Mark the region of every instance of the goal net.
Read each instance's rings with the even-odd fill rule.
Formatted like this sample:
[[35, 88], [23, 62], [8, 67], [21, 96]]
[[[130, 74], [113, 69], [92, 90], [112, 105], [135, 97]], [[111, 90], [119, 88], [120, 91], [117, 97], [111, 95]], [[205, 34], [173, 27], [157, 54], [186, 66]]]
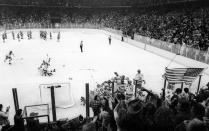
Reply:
[[42, 104], [49, 104], [51, 108], [51, 91], [50, 89], [53, 85], [54, 89], [55, 97], [55, 102], [56, 108], [68, 108], [72, 107], [75, 103], [73, 99], [70, 83], [53, 83], [49, 84], [41, 84], [39, 85], [40, 93], [40, 99]]
[[49, 109], [49, 105], [47, 104], [38, 104], [36, 105], [28, 105], [24, 107], [24, 118], [27, 119], [31, 117], [37, 117], [35, 118], [39, 119], [40, 122], [47, 122], [51, 121], [49, 119], [50, 112]]

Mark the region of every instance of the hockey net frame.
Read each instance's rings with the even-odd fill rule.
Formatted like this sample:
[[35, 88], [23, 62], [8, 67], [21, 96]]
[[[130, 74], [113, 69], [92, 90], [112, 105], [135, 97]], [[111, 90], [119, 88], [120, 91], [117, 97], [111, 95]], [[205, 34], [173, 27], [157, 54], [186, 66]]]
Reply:
[[[47, 119], [47, 123], [51, 122], [50, 121], [50, 115], [49, 104], [38, 104], [34, 105], [30, 105], [24, 106], [24, 115], [23, 119], [27, 119], [26, 120], [29, 118], [41, 118], [46, 117]], [[30, 112], [33, 113], [37, 113], [37, 110], [39, 113], [39, 110], [46, 110], [46, 114], [40, 114], [42, 115], [37, 114], [36, 116], [28, 116], [28, 113], [27, 108], [32, 108], [36, 109], [36, 112]]]
[[[72, 101], [72, 103], [68, 105], [62, 106], [64, 105], [60, 106], [56, 106], [56, 108], [65, 109], [73, 107], [75, 105], [75, 101], [74, 101], [71, 88], [71, 84], [68, 82], [65, 82], [61, 83], [53, 83], [41, 84], [39, 85], [40, 97], [41, 100], [39, 101], [44, 104], [47, 102], [43, 102], [43, 98], [42, 100], [43, 96], [42, 97], [43, 93], [41, 88], [47, 88], [53, 86], [56, 88], [57, 87], [58, 89], [60, 85], [62, 88], [62, 85], [68, 85], [69, 87], [68, 86], [69, 90], [68, 88], [69, 93], [69, 97]], [[56, 92], [55, 95], [55, 102], [57, 98], [56, 97]], [[51, 95], [50, 98], [51, 100]]]

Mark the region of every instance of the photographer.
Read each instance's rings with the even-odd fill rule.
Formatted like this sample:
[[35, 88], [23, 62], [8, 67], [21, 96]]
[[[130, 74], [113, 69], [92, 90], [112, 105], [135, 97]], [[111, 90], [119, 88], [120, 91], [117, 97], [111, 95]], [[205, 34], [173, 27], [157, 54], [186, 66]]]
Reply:
[[10, 123], [8, 119], [9, 115], [9, 111], [10, 107], [9, 105], [6, 109], [6, 112], [1, 111], [3, 110], [3, 106], [4, 105], [0, 104], [0, 125], [2, 128], [2, 130], [0, 131], [4, 131], [10, 127]]
[[22, 116], [23, 112], [22, 114], [22, 109], [18, 109], [16, 112], [15, 116], [14, 117], [14, 131], [25, 131], [24, 124], [24, 119], [23, 121]]

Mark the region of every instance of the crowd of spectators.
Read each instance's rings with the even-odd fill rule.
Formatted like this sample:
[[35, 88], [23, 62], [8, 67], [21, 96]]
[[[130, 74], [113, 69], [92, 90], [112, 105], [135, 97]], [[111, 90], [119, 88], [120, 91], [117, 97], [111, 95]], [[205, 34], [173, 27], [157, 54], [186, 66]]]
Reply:
[[85, 13], [79, 12], [81, 13], [76, 13], [71, 16], [67, 15], [63, 18], [63, 22], [78, 23], [83, 23], [88, 22], [94, 24], [102, 24], [102, 26], [115, 29], [122, 30], [125, 35], [131, 36], [135, 33], [144, 36], [169, 42], [176, 44], [180, 44], [185, 43], [190, 47], [194, 47], [203, 50], [207, 50], [209, 41], [208, 36], [208, 30], [209, 32], [208, 23], [208, 8], [201, 8], [197, 9], [188, 9], [190, 10], [182, 9], [183, 10], [165, 12], [157, 10], [153, 10], [148, 12], [145, 10], [137, 10], [123, 9], [103, 11], [98, 11], [97, 13], [93, 13], [89, 16], [89, 12]]
[[[141, 94], [131, 97], [127, 97], [126, 91], [115, 92], [113, 96], [111, 95], [105, 95], [107, 94], [96, 91], [93, 98], [90, 103], [91, 108], [93, 109], [94, 117], [92, 121], [83, 126], [83, 130], [88, 131], [144, 131], [151, 131], [155, 130], [166, 131], [208, 131], [209, 127], [208, 122], [208, 113], [209, 109], [208, 105], [209, 101], [209, 82], [206, 87], [196, 94], [191, 93], [187, 87], [183, 89], [177, 88], [170, 99], [168, 100], [151, 92], [152, 91], [147, 90], [142, 87], [140, 89], [141, 92], [146, 92], [146, 95], [142, 96]], [[123, 81], [122, 76], [115, 75], [117, 78], [121, 78]], [[147, 98], [153, 96], [151, 100]], [[102, 89], [105, 90], [105, 88]]]

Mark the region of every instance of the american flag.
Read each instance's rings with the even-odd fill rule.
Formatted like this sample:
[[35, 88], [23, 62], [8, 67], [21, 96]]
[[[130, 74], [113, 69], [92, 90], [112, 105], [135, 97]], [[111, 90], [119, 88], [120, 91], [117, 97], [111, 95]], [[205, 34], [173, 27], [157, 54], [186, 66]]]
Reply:
[[204, 68], [176, 68], [170, 69], [166, 68], [165, 71], [164, 77], [166, 78], [169, 83], [174, 84], [178, 84], [183, 82], [183, 83], [187, 84], [191, 84], [196, 77], [203, 72]]

